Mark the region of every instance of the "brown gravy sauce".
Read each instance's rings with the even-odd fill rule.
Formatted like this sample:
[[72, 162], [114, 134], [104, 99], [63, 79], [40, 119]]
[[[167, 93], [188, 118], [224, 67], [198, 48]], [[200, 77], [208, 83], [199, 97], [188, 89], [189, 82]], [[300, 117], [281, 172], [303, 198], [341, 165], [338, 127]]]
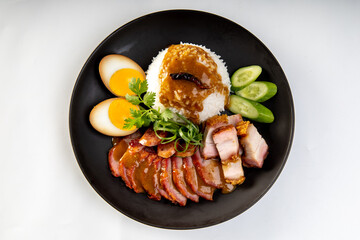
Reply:
[[[200, 47], [183, 44], [170, 46], [163, 60], [159, 76], [161, 84], [159, 96], [160, 103], [161, 103], [166, 107], [171, 107], [183, 110], [186, 117], [195, 123], [199, 123], [199, 114], [197, 113], [203, 111], [203, 100], [216, 91], [225, 96], [229, 96], [229, 91], [226, 85], [223, 84], [221, 76], [217, 72], [217, 65], [207, 52]], [[173, 80], [170, 75], [172, 73], [177, 73], [179, 72], [185, 72], [191, 74], [211, 88], [207, 89], [202, 89], [194, 83], [186, 80]]]
[[[155, 165], [152, 161], [156, 161], [159, 159], [146, 159], [145, 161], [141, 161], [140, 153], [131, 153], [127, 151], [128, 146], [127, 142], [119, 138], [114, 138], [113, 143], [115, 148], [114, 153], [114, 158], [120, 160], [123, 156], [122, 162], [126, 168], [130, 168], [135, 165], [139, 165], [135, 173], [135, 180], [141, 187], [141, 185], [150, 193], [149, 197], [157, 199], [161, 198], [159, 193], [155, 186], [157, 185], [154, 179], [154, 174], [159, 174], [156, 170]], [[205, 183], [197, 173], [196, 175], [197, 185], [199, 190], [210, 195], [214, 189]], [[221, 174], [221, 179], [223, 187], [220, 191], [224, 194], [229, 193], [235, 190], [236, 186], [226, 182], [223, 175], [222, 170], [220, 170]], [[186, 187], [189, 192], [193, 192], [189, 185], [186, 183]], [[184, 173], [184, 165], [182, 165], [182, 170]], [[221, 164], [218, 166], [221, 167]]]

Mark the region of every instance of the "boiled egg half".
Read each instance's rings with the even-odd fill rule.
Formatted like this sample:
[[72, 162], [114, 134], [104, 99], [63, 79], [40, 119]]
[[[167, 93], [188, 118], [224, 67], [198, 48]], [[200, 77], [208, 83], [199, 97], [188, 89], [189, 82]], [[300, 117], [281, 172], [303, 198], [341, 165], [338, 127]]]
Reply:
[[112, 54], [104, 57], [100, 62], [99, 66], [99, 70], [100, 76], [104, 84], [110, 92], [117, 96], [125, 96], [126, 94], [133, 95], [135, 94], [129, 89], [129, 83], [133, 78], [140, 79], [141, 81], [145, 80], [145, 74], [141, 67], [135, 62], [129, 58], [125, 56], [117, 54]]
[[123, 98], [111, 98], [101, 102], [94, 107], [91, 112], [89, 118], [91, 125], [98, 131], [103, 134], [110, 136], [125, 136], [131, 134], [137, 130], [136, 126], [134, 126], [130, 129], [124, 129], [125, 119], [127, 118], [131, 118], [130, 109], [139, 110], [139, 106], [133, 105]]

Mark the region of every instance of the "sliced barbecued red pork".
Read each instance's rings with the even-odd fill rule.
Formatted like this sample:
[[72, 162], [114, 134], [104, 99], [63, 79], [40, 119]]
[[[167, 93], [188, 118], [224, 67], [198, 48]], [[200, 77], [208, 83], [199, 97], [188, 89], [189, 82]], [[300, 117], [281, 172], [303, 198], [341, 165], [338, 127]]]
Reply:
[[129, 161], [126, 163], [124, 163], [124, 165], [126, 169], [126, 173], [127, 177], [129, 180], [133, 190], [137, 193], [139, 193], [144, 192], [144, 188], [143, 188], [140, 180], [136, 175], [136, 170], [142, 162], [143, 162], [149, 157], [150, 153], [144, 149], [139, 152], [139, 157], [133, 160], [134, 161]]
[[202, 179], [205, 183], [216, 188], [222, 188], [224, 184], [223, 183], [221, 174], [222, 168], [220, 161], [217, 159], [211, 159], [205, 160], [201, 157], [200, 152], [198, 149], [192, 157], [192, 160], [197, 172]]
[[172, 159], [168, 158], [166, 159], [162, 159], [161, 162], [161, 167], [160, 182], [163, 187], [172, 199], [173, 203], [177, 203], [181, 206], [185, 206], [187, 201], [187, 198], [178, 191], [173, 182], [172, 175], [172, 167], [171, 160]]
[[268, 153], [268, 146], [266, 142], [259, 133], [256, 128], [253, 124], [249, 124], [246, 136], [244, 136], [240, 138], [240, 142], [244, 149], [244, 153], [243, 157], [244, 165], [250, 167], [254, 167], [261, 168], [263, 165], [264, 160], [266, 157]]
[[155, 185], [154, 178], [155, 173], [156, 175], [155, 167], [153, 163], [156, 158], [159, 156], [155, 155], [157, 154], [151, 153], [140, 165], [136, 170], [135, 176], [140, 179], [141, 184], [147, 193], [150, 199], [159, 200], [161, 199], [161, 195]]
[[193, 191], [186, 183], [184, 175], [183, 162], [182, 158], [178, 157], [172, 157], [171, 162], [172, 160], [173, 174], [173, 179], [174, 183], [179, 191], [187, 198], [195, 202], [199, 202], [199, 196], [195, 193]]
[[119, 161], [119, 174], [125, 183], [128, 188], [132, 189], [132, 186], [130, 181], [128, 178], [127, 174], [127, 170], [126, 166], [128, 166], [131, 162], [135, 161], [139, 158], [140, 154], [137, 152], [133, 152], [132, 154], [130, 150], [131, 148], [130, 146]]
[[[157, 137], [157, 136], [152, 128], [148, 128], [142, 137], [141, 137], [139, 142], [143, 145], [146, 146], [150, 147], [159, 145], [161, 143], [161, 139]], [[160, 131], [158, 132], [157, 132], [159, 136], [164, 137], [166, 136], [166, 132]]]
[[204, 133], [203, 142], [204, 146], [201, 148], [201, 152], [202, 156], [206, 159], [210, 159], [218, 157], [219, 155], [212, 137], [213, 131], [218, 128], [230, 124], [235, 126], [238, 122], [242, 121], [242, 118], [240, 114], [239, 114], [229, 116], [225, 115], [215, 116], [207, 120], [205, 124], [205, 129]]
[[170, 142], [170, 143], [163, 144], [159, 144], [157, 147], [157, 150], [158, 156], [165, 158], [169, 158], [175, 154], [176, 152], [174, 144], [174, 142]]
[[118, 144], [111, 148], [108, 154], [108, 159], [109, 165], [112, 175], [116, 177], [120, 177], [120, 170], [119, 168], [120, 164], [120, 160], [123, 155], [126, 151], [128, 147], [128, 145], [125, 141], [121, 140], [117, 143]]
[[224, 175], [225, 181], [234, 185], [242, 183], [245, 179], [242, 164], [241, 158], [239, 154], [239, 141], [237, 135], [237, 131], [233, 125], [227, 125], [216, 129], [213, 133], [213, 139], [215, 143], [221, 159], [222, 167]]
[[152, 165], [154, 168], [155, 174], [154, 172], [153, 180], [154, 184], [154, 188], [156, 188], [162, 197], [171, 201], [172, 201], [172, 199], [169, 195], [165, 190], [161, 184], [160, 182], [161, 168], [161, 162], [163, 158], [159, 157], [153, 161]]
[[187, 158], [183, 158], [183, 162], [184, 168], [185, 178], [186, 182], [196, 194], [208, 200], [213, 200], [213, 194], [216, 188], [213, 187], [206, 184], [198, 175], [194, 165], [191, 157], [185, 157]]

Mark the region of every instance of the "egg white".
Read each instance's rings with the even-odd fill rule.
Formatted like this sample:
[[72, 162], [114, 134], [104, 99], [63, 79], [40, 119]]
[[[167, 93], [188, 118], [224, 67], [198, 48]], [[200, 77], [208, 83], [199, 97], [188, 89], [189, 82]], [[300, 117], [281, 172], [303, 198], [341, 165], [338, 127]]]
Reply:
[[99, 70], [100, 76], [104, 84], [110, 92], [111, 92], [115, 95], [116, 95], [110, 88], [110, 79], [113, 74], [117, 71], [124, 68], [128, 68], [133, 69], [139, 71], [143, 76], [145, 80], [145, 74], [142, 68], [135, 62], [129, 58], [125, 56], [117, 54], [112, 54], [104, 57], [100, 62], [99, 66]]
[[109, 107], [112, 102], [119, 98], [111, 98], [101, 102], [94, 107], [90, 113], [89, 119], [92, 126], [98, 131], [103, 134], [110, 136], [125, 136], [133, 133], [138, 130], [137, 129], [137, 128], [133, 130], [125, 130], [117, 128], [111, 121], [109, 117]]

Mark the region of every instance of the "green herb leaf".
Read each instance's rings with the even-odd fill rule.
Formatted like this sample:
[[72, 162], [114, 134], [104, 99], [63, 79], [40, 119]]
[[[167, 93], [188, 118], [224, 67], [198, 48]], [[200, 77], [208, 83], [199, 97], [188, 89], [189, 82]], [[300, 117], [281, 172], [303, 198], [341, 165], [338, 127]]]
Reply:
[[129, 84], [129, 89], [135, 93], [135, 94], [139, 96], [144, 93], [147, 92], [148, 86], [147, 82], [146, 80], [142, 81], [141, 82], [140, 78], [136, 79], [137, 78], [132, 78], [131, 82]]
[[173, 118], [173, 114], [171, 110], [170, 109], [166, 109], [160, 114], [160, 118], [165, 121], [167, 121]]
[[152, 107], [154, 104], [155, 100], [155, 96], [156, 94], [152, 92], [148, 92], [144, 95], [143, 100], [144, 104], [149, 107]]
[[137, 96], [126, 94], [125, 98], [126, 100], [134, 105], [139, 105], [141, 101], [138, 96]]

